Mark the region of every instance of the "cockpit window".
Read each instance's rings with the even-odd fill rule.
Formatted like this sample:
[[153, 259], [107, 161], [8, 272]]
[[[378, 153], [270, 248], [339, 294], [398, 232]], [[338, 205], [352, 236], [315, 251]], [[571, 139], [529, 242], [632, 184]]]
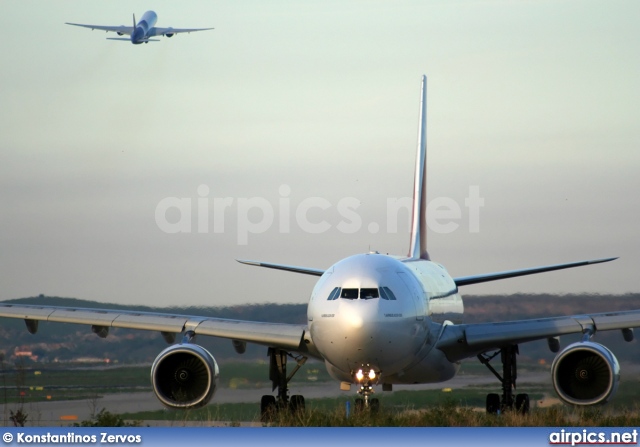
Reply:
[[379, 298], [378, 288], [363, 288], [361, 289], [360, 290], [360, 298], [363, 299], [370, 299]]
[[339, 287], [335, 287], [330, 294], [327, 300], [336, 300], [340, 295], [341, 288]]
[[348, 299], [358, 299], [358, 297], [359, 289], [351, 288], [348, 289], [347, 288], [343, 289], [342, 288], [341, 298]]
[[387, 300], [396, 300], [396, 298], [392, 291], [387, 287], [375, 288], [364, 288], [360, 289], [354, 288], [343, 288], [337, 287], [332, 290], [327, 300], [334, 300], [338, 298], [348, 299], [351, 300], [364, 299], [364, 300], [381, 298]]
[[383, 299], [388, 300], [396, 300], [396, 298], [392, 291], [387, 287], [383, 285], [380, 289], [380, 293]]

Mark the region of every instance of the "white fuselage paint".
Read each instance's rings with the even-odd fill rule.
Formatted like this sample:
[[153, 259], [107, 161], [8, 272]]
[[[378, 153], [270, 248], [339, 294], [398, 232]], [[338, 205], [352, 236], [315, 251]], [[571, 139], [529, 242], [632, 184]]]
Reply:
[[[375, 253], [350, 256], [336, 263], [323, 274], [314, 288], [308, 307], [308, 321], [312, 344], [324, 360], [328, 371], [337, 380], [355, 383], [354, 375], [360, 368], [364, 371], [375, 370], [378, 383], [422, 383], [444, 381], [454, 377], [459, 367], [458, 363], [450, 363], [439, 350], [433, 348], [445, 324], [460, 322], [463, 310], [462, 300], [453, 280], [440, 264], [421, 259], [411, 260]], [[367, 299], [329, 298], [336, 287], [343, 289], [379, 289], [386, 286], [397, 299], [391, 300], [381, 297]]]

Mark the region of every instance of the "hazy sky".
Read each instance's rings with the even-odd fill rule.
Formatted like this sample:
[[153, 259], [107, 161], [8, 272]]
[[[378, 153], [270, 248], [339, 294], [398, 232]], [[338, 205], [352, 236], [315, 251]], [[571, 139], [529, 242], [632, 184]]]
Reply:
[[[437, 221], [459, 225], [454, 232], [430, 231], [429, 252], [455, 276], [620, 255], [620, 259], [609, 264], [467, 287], [461, 293], [558, 292], [638, 292], [640, 260], [640, 124], [640, 3], [636, 1], [288, 1], [54, 1], [3, 1], [1, 10], [0, 132], [0, 299], [46, 294], [118, 303], [156, 305], [224, 305], [260, 302], [306, 302], [315, 282], [313, 277], [242, 266], [233, 259], [242, 258], [324, 268], [346, 256], [371, 250], [402, 255], [408, 251], [408, 217], [401, 211], [396, 234], [388, 230], [388, 204], [411, 194], [417, 130], [420, 75], [428, 75], [428, 196], [459, 204], [460, 218]], [[115, 35], [69, 26], [65, 22], [126, 26], [150, 8], [158, 12], [158, 27], [216, 27], [213, 31], [181, 35], [140, 46], [104, 39]], [[172, 226], [187, 225], [188, 232], [167, 234], [156, 222], [158, 207], [179, 199], [192, 205], [191, 224], [176, 206], [161, 215]], [[479, 216], [479, 231], [472, 233], [465, 199], [475, 187], [484, 201]], [[314, 234], [298, 222], [295, 214], [309, 207], [307, 221], [330, 227]], [[242, 233], [266, 220], [258, 204], [273, 210], [273, 223], [258, 234]]]

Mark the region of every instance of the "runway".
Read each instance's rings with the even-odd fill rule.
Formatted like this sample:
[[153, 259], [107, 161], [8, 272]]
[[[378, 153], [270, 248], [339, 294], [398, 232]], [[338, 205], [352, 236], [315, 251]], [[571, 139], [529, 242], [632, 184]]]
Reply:
[[[164, 408], [151, 391], [134, 393], [112, 393], [93, 399], [29, 403], [24, 405], [25, 411], [28, 415], [27, 426], [64, 426], [89, 419], [103, 408], [116, 414], [163, 410]], [[394, 385], [394, 392], [406, 390], [411, 391], [448, 388], [459, 388], [482, 385], [495, 385], [496, 392], [500, 389], [496, 378], [490, 374], [482, 375], [466, 375], [462, 374], [449, 381], [443, 383], [412, 385]], [[273, 394], [270, 387], [265, 388], [243, 389], [218, 388], [212, 402], [217, 403], [255, 403], [258, 407], [261, 396], [265, 394]], [[344, 396], [355, 396], [356, 388], [352, 387], [352, 391], [340, 391], [338, 382], [326, 382], [301, 386], [295, 384], [290, 387], [291, 394], [301, 394], [307, 399]], [[544, 372], [523, 372], [519, 376], [519, 383], [536, 383], [549, 381], [549, 374]], [[0, 410], [4, 425], [11, 425], [9, 418], [9, 411], [18, 409], [18, 404], [0, 405]], [[383, 396], [381, 389], [376, 389]]]

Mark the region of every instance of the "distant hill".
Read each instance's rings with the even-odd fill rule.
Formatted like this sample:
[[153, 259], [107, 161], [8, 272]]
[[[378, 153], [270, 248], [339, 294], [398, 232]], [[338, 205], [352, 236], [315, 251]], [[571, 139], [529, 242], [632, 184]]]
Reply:
[[[15, 359], [15, 351], [29, 352], [43, 362], [64, 361], [81, 358], [101, 358], [122, 363], [150, 363], [166, 345], [160, 333], [112, 328], [107, 339], [99, 339], [86, 325], [41, 323], [37, 335], [27, 333], [23, 320], [0, 319], [0, 337], [6, 360]], [[625, 310], [640, 309], [640, 294], [612, 295], [577, 295], [515, 294], [496, 296], [465, 296], [465, 323], [484, 322]], [[257, 304], [223, 307], [178, 307], [124, 306], [70, 298], [50, 297], [42, 296], [4, 301], [8, 303], [35, 304], [74, 307], [130, 310], [273, 322], [306, 323], [306, 304]], [[266, 347], [249, 345], [246, 353], [242, 357], [235, 353], [230, 341], [208, 337], [200, 337], [197, 342], [210, 350], [217, 359], [245, 359], [266, 358]], [[611, 333], [598, 333], [595, 340], [608, 346], [621, 361], [636, 361], [640, 356], [640, 347], [636, 341], [626, 344], [617, 330]], [[545, 340], [521, 345], [520, 352], [522, 361], [552, 361], [554, 354], [549, 351]], [[561, 341], [563, 346], [579, 339], [575, 337], [564, 337]]]
[[[640, 309], [640, 293], [618, 295], [578, 294], [557, 295], [545, 294], [519, 294], [492, 296], [476, 296], [470, 295], [464, 296], [465, 314], [465, 323], [515, 320], [529, 318], [540, 318], [567, 315], [576, 315], [584, 313], [599, 313]], [[640, 346], [637, 339], [629, 343], [624, 341], [620, 331], [597, 332], [593, 341], [603, 344], [613, 351], [619, 361], [638, 363], [640, 358]], [[546, 340], [520, 344], [520, 361], [538, 361], [543, 360], [550, 364], [556, 354], [549, 351]], [[561, 337], [561, 347], [565, 348], [568, 344], [581, 340], [579, 335]], [[640, 337], [640, 331], [636, 331], [636, 337]]]
[[489, 296], [463, 295], [465, 307], [465, 322], [469, 323], [520, 319], [525, 318], [538, 318], [565, 315], [573, 315], [583, 313], [597, 313], [640, 309], [640, 293], [613, 295], [585, 294], [570, 294], [562, 295], [540, 294], [518, 294]]

